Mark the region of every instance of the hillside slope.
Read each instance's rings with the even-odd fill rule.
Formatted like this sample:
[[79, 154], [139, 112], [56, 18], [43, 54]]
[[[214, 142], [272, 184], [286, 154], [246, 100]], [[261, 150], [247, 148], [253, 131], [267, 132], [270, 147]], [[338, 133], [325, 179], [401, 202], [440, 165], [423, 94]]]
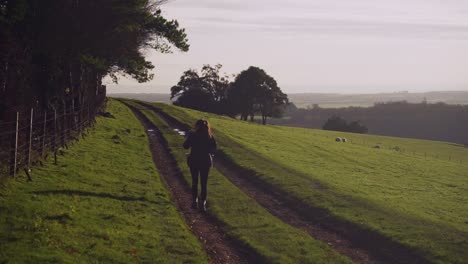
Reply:
[[63, 156], [59, 156], [58, 165], [54, 165], [50, 157], [43, 167], [32, 168], [33, 182], [27, 182], [25, 177], [10, 180], [0, 187], [0, 263], [207, 263], [208, 259], [196, 237], [191, 232], [177, 211], [154, 166], [148, 146], [148, 139], [141, 125], [128, 108], [117, 102], [111, 100], [107, 109], [115, 118], [98, 117], [96, 127], [91, 130], [88, 136], [69, 148], [62, 150]]
[[[239, 262], [234, 259], [220, 258], [216, 263], [350, 263], [349, 254], [341, 255], [328, 244], [317, 240], [302, 230], [285, 222], [271, 214], [268, 209], [262, 206], [255, 200], [240, 189], [215, 167], [211, 169], [208, 184], [208, 212], [204, 216], [219, 223], [217, 231], [222, 231], [226, 234], [222, 242], [207, 238], [207, 244], [219, 245], [228, 240], [235, 241], [237, 245], [244, 249], [243, 261]], [[192, 181], [188, 166], [186, 164], [186, 150], [181, 147], [184, 139], [180, 134], [173, 130], [169, 124], [157, 113], [135, 102], [125, 101], [149, 130], [157, 131], [162, 136], [152, 137], [154, 139], [159, 137], [160, 144], [154, 143], [152, 149], [167, 148], [168, 152], [157, 155], [160, 160], [169, 157], [176, 162], [168, 166], [177, 165], [179, 173], [169, 175], [168, 182], [173, 182], [176, 177], [184, 182], [186, 187], [190, 187]], [[184, 194], [190, 196], [190, 189], [186, 188], [186, 191], [178, 191], [178, 200], [183, 198]], [[177, 184], [169, 184], [169, 190], [178, 189]], [[202, 222], [204, 217], [199, 217], [195, 222]], [[195, 227], [197, 223], [190, 221]], [[220, 251], [216, 249], [215, 255]]]
[[380, 103], [370, 107], [353, 107], [328, 109], [324, 108], [316, 107], [308, 109], [299, 109], [289, 108], [286, 114], [287, 118], [277, 119], [272, 119], [270, 123], [281, 125], [321, 129], [328, 119], [334, 116], [338, 116], [350, 122], [357, 120], [366, 127], [368, 128], [369, 134], [388, 136], [431, 140], [446, 141], [463, 144], [468, 144], [468, 105], [450, 105], [442, 103], [430, 104], [432, 103], [426, 103], [387, 102], [389, 103]]
[[[330, 215], [379, 233], [405, 246], [413, 249], [429, 261], [439, 263], [463, 263], [468, 257], [466, 250], [468, 243], [468, 163], [468, 149], [450, 143], [330, 132], [287, 127], [263, 126], [238, 121], [227, 118], [163, 104], [153, 104], [185, 124], [192, 124], [197, 118], [208, 118], [213, 125], [222, 150], [228, 156], [236, 163], [245, 168], [256, 172], [258, 180], [296, 198], [298, 202], [308, 206], [326, 209]], [[346, 136], [350, 142], [346, 143], [335, 143], [335, 136]], [[379, 143], [382, 148], [372, 148]]]

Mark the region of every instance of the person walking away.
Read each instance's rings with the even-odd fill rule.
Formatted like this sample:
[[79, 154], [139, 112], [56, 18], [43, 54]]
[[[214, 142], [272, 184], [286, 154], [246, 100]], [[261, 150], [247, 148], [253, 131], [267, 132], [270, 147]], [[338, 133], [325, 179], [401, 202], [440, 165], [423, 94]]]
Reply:
[[[211, 128], [207, 120], [199, 119], [195, 124], [195, 130], [188, 134], [183, 146], [186, 149], [192, 148], [187, 160], [188, 166], [189, 166], [192, 178], [192, 206], [195, 210], [197, 207], [202, 211], [206, 211], [207, 185], [208, 176], [210, 168], [213, 164], [212, 156], [217, 147], [217, 143], [211, 131]], [[200, 199], [198, 199], [198, 179], [200, 179], [201, 187], [201, 192]]]

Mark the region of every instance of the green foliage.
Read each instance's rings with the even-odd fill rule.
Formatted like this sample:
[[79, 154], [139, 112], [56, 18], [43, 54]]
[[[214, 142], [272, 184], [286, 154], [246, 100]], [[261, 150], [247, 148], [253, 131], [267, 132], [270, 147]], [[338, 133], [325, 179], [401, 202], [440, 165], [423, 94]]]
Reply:
[[10, 0], [1, 0], [0, 3], [0, 23], [11, 24], [15, 23], [24, 19], [28, 5], [26, 0], [18, 0], [14, 1]]
[[262, 123], [266, 124], [267, 117], [275, 116], [279, 117], [284, 110], [283, 107], [285, 107], [288, 102], [287, 95], [283, 93], [278, 86], [276, 81], [263, 70], [257, 67], [252, 66], [240, 73], [236, 78], [232, 85], [228, 95], [230, 104], [234, 113], [241, 115], [241, 119], [246, 120], [249, 115], [250, 115], [252, 119], [255, 113], [260, 113], [262, 116]]
[[104, 72], [107, 70], [107, 66], [105, 61], [99, 58], [91, 56], [92, 55], [82, 54], [81, 53], [80, 60], [83, 64], [96, 70]]
[[348, 124], [348, 122], [342, 118], [338, 116], [333, 116], [327, 120], [323, 126], [323, 130], [328, 130], [345, 132], [358, 133], [367, 133], [369, 130], [358, 121], [353, 121]]
[[161, 37], [151, 39], [156, 42], [150, 46], [165, 53], [170, 52], [171, 49], [159, 42], [164, 39], [165, 39], [180, 50], [185, 52], [189, 50], [189, 45], [187, 41], [187, 36], [184, 29], [179, 29], [179, 25], [177, 21], [173, 20], [169, 21], [162, 17], [160, 9], [157, 9], [152, 20], [150, 21], [149, 26], [154, 36], [159, 36]]
[[234, 117], [240, 113], [242, 120], [246, 120], [250, 114], [252, 122], [256, 112], [262, 115], [262, 123], [266, 124], [267, 117], [281, 117], [288, 102], [287, 95], [282, 92], [275, 80], [262, 69], [252, 66], [238, 75], [233, 83], [229, 83], [229, 76], [220, 76], [219, 72], [222, 66], [219, 64], [215, 66], [204, 65], [200, 76], [196, 70], [191, 69], [183, 73], [178, 84], [171, 88], [171, 99], [176, 98], [174, 104], [180, 106], [213, 113], [222, 114]]
[[[0, 119], [3, 119], [1, 110], [5, 104], [9, 108], [20, 106], [36, 107], [38, 102], [42, 108], [59, 105], [59, 102], [74, 101], [74, 106], [80, 106], [93, 100], [96, 96], [105, 94], [105, 88], [101, 83], [103, 77], [109, 74], [116, 83], [118, 74], [126, 75], [140, 82], [147, 82], [153, 78], [152, 70], [155, 66], [143, 56], [150, 49], [165, 53], [170, 52], [173, 47], [182, 51], [187, 51], [189, 46], [185, 30], [180, 28], [177, 20], [168, 20], [162, 16], [159, 6], [161, 2], [157, 0], [122, 1], [118, 0], [88, 0], [72, 1], [54, 0], [50, 1], [32, 0], [0, 0], [0, 87]], [[70, 88], [70, 94], [63, 92], [66, 87]]]
[[[431, 262], [440, 263], [462, 263], [467, 259], [468, 211], [467, 192], [468, 150], [459, 145], [443, 142], [387, 137], [276, 126], [263, 126], [235, 121], [231, 119], [209, 114], [157, 103], [157, 106], [184, 123], [190, 124], [200, 117], [207, 118], [213, 126], [220, 148], [240, 166], [255, 171], [258, 178], [286, 192], [301, 202], [326, 209], [333, 215], [387, 236], [391, 239], [416, 250]], [[345, 136], [348, 140], [348, 144], [335, 143], [334, 138]], [[382, 145], [381, 149], [371, 148], [377, 144]]]
[[43, 167], [34, 168], [32, 172], [34, 182], [26, 182], [25, 177], [7, 182], [0, 190], [0, 263], [207, 263], [208, 259], [204, 253], [201, 246], [177, 211], [154, 166], [148, 146], [148, 140], [142, 126], [129, 109], [118, 102], [111, 101], [107, 110], [117, 118], [98, 118], [96, 128], [83, 140], [64, 151], [65, 155], [59, 157], [59, 163], [56, 167], [50, 158]]
[[174, 104], [181, 106], [199, 110], [222, 114], [227, 112], [225, 108], [227, 98], [226, 97], [229, 86], [229, 81], [227, 76], [220, 76], [220, 70], [222, 66], [219, 64], [214, 66], [204, 65], [201, 71], [201, 76], [197, 71], [192, 69], [184, 72], [177, 85], [176, 85], [171, 88], [171, 99], [176, 98]]

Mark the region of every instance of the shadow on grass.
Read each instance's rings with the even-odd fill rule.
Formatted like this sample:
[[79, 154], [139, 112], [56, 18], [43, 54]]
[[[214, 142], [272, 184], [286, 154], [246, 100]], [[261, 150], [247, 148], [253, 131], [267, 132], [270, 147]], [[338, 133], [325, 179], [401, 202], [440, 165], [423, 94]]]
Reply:
[[65, 189], [63, 190], [52, 190], [36, 191], [32, 192], [33, 194], [44, 195], [66, 195], [70, 196], [74, 195], [87, 197], [104, 198], [112, 199], [122, 201], [131, 201], [129, 202], [136, 201], [154, 203], [153, 201], [150, 201], [143, 197], [118, 196], [107, 193], [98, 193], [76, 190], [69, 190]]
[[[423, 252], [421, 252], [417, 249], [408, 247], [390, 238], [363, 225], [349, 221], [333, 214], [326, 208], [311, 205], [303, 201], [286, 191], [259, 177], [257, 172], [243, 167], [238, 164], [228, 155], [220, 149], [217, 152], [217, 163], [221, 162], [238, 176], [250, 181], [257, 191], [266, 193], [272, 196], [278, 200], [284, 201], [287, 206], [301, 217], [305, 221], [313, 224], [331, 232], [336, 233], [350, 242], [353, 247], [359, 248], [363, 249], [383, 263], [431, 263], [425, 257]], [[180, 129], [187, 130], [191, 127], [156, 107], [145, 103], [139, 103], [160, 115], [170, 126]], [[312, 181], [315, 187], [323, 190], [328, 188], [317, 181]], [[291, 170], [291, 173], [309, 181], [312, 180], [310, 178]], [[355, 199], [356, 203], [370, 208], [372, 205], [364, 201], [364, 205]], [[340, 195], [339, 198], [350, 199], [350, 197]], [[260, 161], [265, 159], [254, 153]], [[380, 208], [372, 208], [377, 210]], [[331, 195], [332, 193], [326, 192]]]
[[71, 216], [68, 214], [67, 213], [63, 214], [50, 216], [47, 216], [43, 219], [50, 220], [54, 220], [59, 222], [63, 224], [66, 224], [73, 220]]

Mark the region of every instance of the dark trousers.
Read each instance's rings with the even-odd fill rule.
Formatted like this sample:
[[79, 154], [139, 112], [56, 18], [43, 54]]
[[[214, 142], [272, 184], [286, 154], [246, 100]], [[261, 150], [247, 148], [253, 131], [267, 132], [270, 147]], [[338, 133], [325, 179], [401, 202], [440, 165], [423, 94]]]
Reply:
[[207, 183], [210, 167], [205, 167], [191, 166], [190, 169], [192, 177], [192, 194], [193, 200], [194, 202], [197, 198], [198, 194], [198, 180], [200, 177], [201, 187], [201, 197], [200, 197], [202, 201], [205, 201], [207, 196]]

